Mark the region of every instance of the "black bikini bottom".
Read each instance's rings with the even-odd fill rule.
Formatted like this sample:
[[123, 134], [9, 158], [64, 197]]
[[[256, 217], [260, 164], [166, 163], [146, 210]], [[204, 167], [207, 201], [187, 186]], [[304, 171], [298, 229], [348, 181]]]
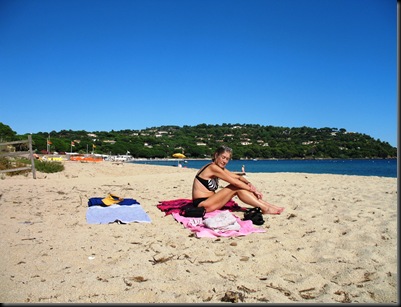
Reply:
[[196, 198], [198, 199], [194, 199], [192, 202], [195, 207], [198, 207], [199, 204], [204, 201], [208, 199], [209, 198]]

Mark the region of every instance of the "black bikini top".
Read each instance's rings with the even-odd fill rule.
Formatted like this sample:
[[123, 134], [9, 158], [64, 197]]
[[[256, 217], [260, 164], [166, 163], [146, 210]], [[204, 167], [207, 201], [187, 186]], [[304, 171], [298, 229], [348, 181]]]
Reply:
[[199, 176], [211, 163], [203, 167], [199, 173], [197, 174], [195, 178], [210, 191], [214, 191], [218, 189], [218, 178], [213, 178], [208, 180], [204, 179]]

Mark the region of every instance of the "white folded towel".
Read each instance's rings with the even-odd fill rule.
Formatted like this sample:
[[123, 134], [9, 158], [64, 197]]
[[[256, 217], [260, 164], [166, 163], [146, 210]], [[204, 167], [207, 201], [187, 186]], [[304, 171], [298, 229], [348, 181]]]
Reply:
[[204, 223], [205, 227], [218, 231], [239, 230], [241, 228], [237, 221], [235, 217], [231, 212], [227, 211], [223, 211], [223, 212], [217, 214], [217, 215], [204, 219], [203, 223]]

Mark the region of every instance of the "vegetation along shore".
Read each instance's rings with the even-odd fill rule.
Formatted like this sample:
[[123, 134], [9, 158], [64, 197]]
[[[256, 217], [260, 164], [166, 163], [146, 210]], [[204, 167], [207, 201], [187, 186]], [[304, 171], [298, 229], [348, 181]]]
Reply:
[[[164, 126], [148, 128], [139, 130], [101, 131], [94, 131], [90, 132], [81, 130], [77, 131], [67, 130], [32, 133], [33, 149], [37, 153], [59, 152], [94, 153], [110, 155], [120, 155], [129, 154], [135, 158], [167, 158], [178, 152], [184, 154], [188, 158], [209, 158], [214, 149], [223, 143], [233, 148], [233, 159], [313, 159], [336, 158], [344, 159], [369, 158], [397, 158], [397, 148], [392, 146], [388, 143], [358, 132], [349, 132], [343, 128], [319, 128], [301, 127], [297, 128], [266, 126], [251, 124], [230, 124], [214, 125], [201, 124], [194, 126]], [[27, 135], [18, 135], [7, 125], [0, 123], [0, 134], [2, 141], [26, 139]]]

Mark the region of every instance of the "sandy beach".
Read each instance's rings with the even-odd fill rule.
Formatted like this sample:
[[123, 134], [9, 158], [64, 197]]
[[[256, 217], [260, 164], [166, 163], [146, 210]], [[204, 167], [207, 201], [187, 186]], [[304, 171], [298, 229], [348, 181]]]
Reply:
[[[160, 201], [191, 197], [191, 186], [196, 170], [178, 167], [131, 164], [114, 164], [110, 162], [88, 163], [65, 161], [65, 171], [52, 174], [37, 173], [37, 180], [32, 175], [4, 176], [0, 181], [1, 237], [0, 280], [0, 302], [7, 303], [220, 303], [229, 302], [252, 303], [398, 303], [397, 232], [397, 178], [289, 173], [248, 173], [247, 178], [275, 205], [286, 207], [281, 215], [265, 215], [266, 224], [259, 226], [267, 231], [238, 237], [198, 238], [170, 215], [166, 216], [156, 206]], [[105, 224], [87, 224], [86, 217], [89, 197], [104, 197], [109, 193], [137, 200], [151, 219], [151, 223]], [[234, 212], [236, 216], [243, 217], [243, 212]], [[239, 205], [245, 205], [235, 198]]]

